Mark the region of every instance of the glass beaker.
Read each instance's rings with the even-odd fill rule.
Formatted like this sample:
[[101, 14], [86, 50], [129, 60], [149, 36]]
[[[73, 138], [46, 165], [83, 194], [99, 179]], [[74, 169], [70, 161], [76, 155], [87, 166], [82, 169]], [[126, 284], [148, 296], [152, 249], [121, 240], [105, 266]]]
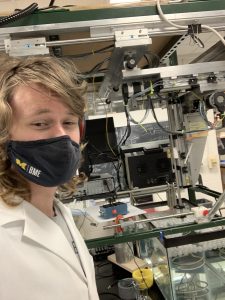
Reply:
[[150, 298], [149, 293], [148, 289], [142, 289], [138, 288], [138, 284], [137, 286], [136, 295], [136, 300], [151, 300], [151, 296]]

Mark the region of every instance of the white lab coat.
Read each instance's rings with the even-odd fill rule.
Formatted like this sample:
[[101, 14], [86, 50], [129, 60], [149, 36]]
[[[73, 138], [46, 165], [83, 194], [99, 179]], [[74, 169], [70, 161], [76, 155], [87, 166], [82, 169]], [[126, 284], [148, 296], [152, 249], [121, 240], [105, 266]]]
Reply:
[[[78, 251], [79, 257], [75, 254], [73, 249], [58, 225], [35, 207], [26, 201], [23, 201], [18, 207], [8, 207], [4, 202], [0, 200], [0, 300], [7, 300], [99, 300], [95, 280], [93, 261], [79, 232], [74, 223], [70, 210], [57, 200], [57, 204], [63, 215], [73, 236]], [[82, 267], [78, 264], [80, 259]]]

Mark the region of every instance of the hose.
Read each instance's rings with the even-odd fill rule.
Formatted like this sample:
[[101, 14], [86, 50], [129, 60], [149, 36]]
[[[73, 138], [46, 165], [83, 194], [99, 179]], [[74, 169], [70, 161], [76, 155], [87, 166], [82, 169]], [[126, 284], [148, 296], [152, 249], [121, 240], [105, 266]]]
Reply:
[[0, 21], [0, 26], [2, 26], [8, 24], [17, 20], [21, 18], [31, 14], [32, 13], [38, 8], [38, 4], [37, 3], [33, 3], [24, 9], [20, 10], [20, 11], [6, 17], [1, 18]]

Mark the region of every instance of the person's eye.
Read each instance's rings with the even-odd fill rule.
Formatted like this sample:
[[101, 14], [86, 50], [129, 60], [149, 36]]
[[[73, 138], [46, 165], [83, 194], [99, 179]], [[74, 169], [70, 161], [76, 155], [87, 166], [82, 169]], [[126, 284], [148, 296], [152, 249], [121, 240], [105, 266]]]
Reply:
[[64, 121], [64, 125], [67, 126], [71, 126], [75, 127], [78, 126], [78, 122], [77, 121], [67, 120], [69, 121]]
[[48, 126], [48, 123], [43, 121], [39, 121], [37, 122], [33, 122], [32, 125], [34, 127], [39, 128], [41, 128], [39, 129], [44, 128]]

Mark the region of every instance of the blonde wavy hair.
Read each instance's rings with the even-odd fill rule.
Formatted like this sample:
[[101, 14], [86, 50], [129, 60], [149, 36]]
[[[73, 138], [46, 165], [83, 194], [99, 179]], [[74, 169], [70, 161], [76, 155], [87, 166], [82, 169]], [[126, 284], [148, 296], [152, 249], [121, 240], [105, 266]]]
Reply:
[[[30, 201], [30, 192], [28, 184], [25, 179], [12, 168], [6, 152], [6, 144], [9, 139], [9, 133], [12, 120], [12, 110], [10, 106], [10, 100], [12, 99], [15, 88], [21, 85], [37, 84], [45, 88], [52, 93], [58, 95], [67, 106], [81, 119], [83, 119], [86, 103], [84, 96], [86, 89], [86, 85], [81, 78], [77, 69], [72, 61], [53, 57], [37, 56], [22, 58], [13, 58], [5, 55], [0, 58], [1, 69], [0, 72], [0, 196], [6, 204], [13, 206], [17, 205], [24, 199]], [[58, 191], [67, 192], [73, 192], [78, 182], [84, 180], [82, 176], [76, 176], [69, 182], [63, 186], [59, 187]]]

